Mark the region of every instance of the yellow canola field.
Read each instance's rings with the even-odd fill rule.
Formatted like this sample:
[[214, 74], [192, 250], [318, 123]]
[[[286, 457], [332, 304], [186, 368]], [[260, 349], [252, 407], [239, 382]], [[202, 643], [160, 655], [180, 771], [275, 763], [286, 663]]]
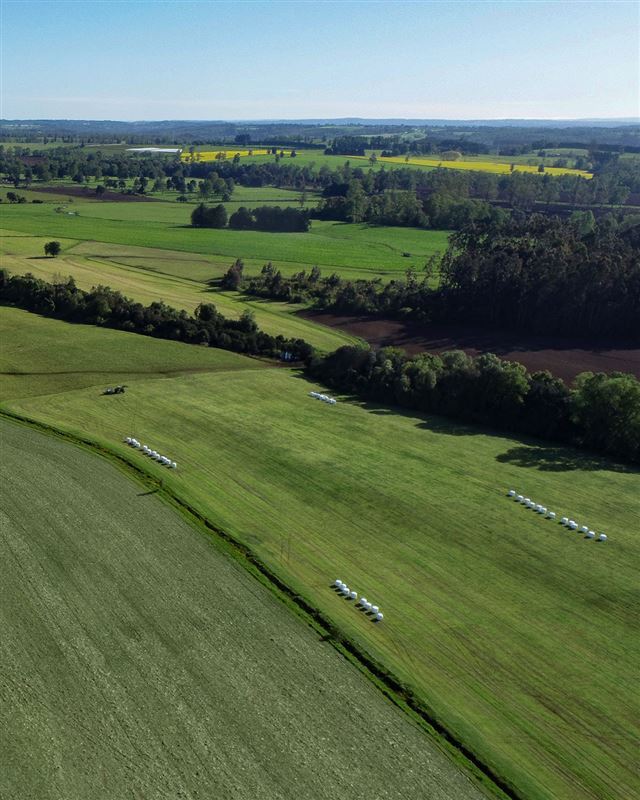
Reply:
[[230, 148], [211, 151], [197, 151], [192, 154], [187, 151], [182, 151], [181, 158], [183, 161], [212, 162], [218, 160], [233, 159], [236, 154], [240, 157], [245, 157], [251, 155], [266, 155], [271, 151], [266, 149], [236, 149]]
[[[438, 167], [461, 170], [470, 170], [503, 174], [508, 174], [512, 171], [510, 163], [501, 163], [486, 161], [443, 160], [417, 157], [411, 157], [407, 160], [403, 155], [394, 157], [378, 157], [376, 163], [384, 163], [403, 164], [438, 168]], [[545, 167], [544, 173], [556, 176], [567, 174], [589, 179], [593, 177], [591, 173], [583, 170], [555, 167]], [[532, 165], [514, 164], [513, 171], [532, 173], [538, 174], [538, 166]], [[367, 156], [349, 156], [350, 159], [369, 160]]]

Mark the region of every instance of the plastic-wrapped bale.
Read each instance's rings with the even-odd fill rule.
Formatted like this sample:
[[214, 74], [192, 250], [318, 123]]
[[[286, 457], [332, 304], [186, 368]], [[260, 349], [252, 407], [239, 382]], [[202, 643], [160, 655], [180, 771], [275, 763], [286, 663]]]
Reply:
[[526, 507], [531, 508], [534, 506], [533, 500], [532, 502], [530, 498], [525, 498], [525, 503]]
[[371, 611], [374, 615], [375, 614], [379, 613], [379, 607], [375, 605], [372, 605], [371, 607]]
[[555, 512], [551, 511], [549, 511], [547, 512], [547, 516], [550, 520], [554, 520], [556, 519], [556, 515]]
[[350, 590], [348, 586], [344, 584], [343, 585], [341, 588], [341, 592], [344, 596], [348, 596], [350, 592]]
[[337, 403], [336, 399], [332, 398], [330, 398], [328, 402], [333, 405], [335, 405]]
[[378, 611], [375, 618], [377, 622], [381, 622], [384, 618], [384, 617], [383, 613], [379, 612]]
[[349, 594], [349, 598], [352, 600], [357, 600], [357, 592], [352, 590]]
[[560, 521], [562, 525], [568, 525], [569, 521], [568, 517], [564, 516], [563, 516]]
[[543, 514], [541, 515], [546, 515], [547, 511], [547, 508], [543, 506], [541, 506], [539, 513]]
[[586, 534], [585, 533], [585, 538], [591, 539], [595, 538], [595, 534], [594, 531], [588, 530]]
[[127, 436], [125, 439], [125, 442], [129, 445], [130, 445], [132, 440], [131, 437]]
[[172, 461], [170, 467], [172, 469], [176, 469], [177, 467], [177, 463], [174, 461]]
[[604, 533], [600, 533], [598, 536], [598, 541], [604, 542], [607, 541], [607, 535]]
[[369, 601], [362, 602], [364, 607], [367, 612], [371, 611], [372, 605]]
[[509, 497], [514, 498], [516, 497], [516, 491], [512, 489], [510, 491], [509, 489], [508, 495]]
[[368, 601], [367, 601], [366, 597], [361, 597], [358, 604], [359, 605], [364, 608], [365, 607], [366, 607]]
[[334, 582], [334, 586], [338, 588], [340, 588], [341, 587], [343, 583], [341, 580], [342, 579], [336, 579]]
[[573, 520], [569, 520], [569, 524], [568, 522], [569, 527], [573, 530], [577, 530], [578, 528], [578, 523]]
[[524, 501], [524, 496], [522, 495], [517, 495], [516, 499], [519, 503], [523, 503]]
[[583, 524], [580, 528], [580, 532], [585, 534], [589, 532], [589, 530], [588, 526], [584, 525]]

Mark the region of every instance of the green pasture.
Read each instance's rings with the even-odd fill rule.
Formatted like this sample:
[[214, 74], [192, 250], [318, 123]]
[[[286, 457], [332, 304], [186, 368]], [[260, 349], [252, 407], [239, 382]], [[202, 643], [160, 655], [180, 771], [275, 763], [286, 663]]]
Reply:
[[12, 205], [3, 208], [3, 227], [8, 230], [40, 236], [140, 246], [207, 254], [233, 260], [239, 256], [248, 264], [260, 266], [270, 260], [286, 274], [317, 265], [325, 272], [336, 272], [344, 277], [380, 278], [399, 277], [410, 267], [420, 270], [431, 255], [445, 252], [449, 232], [322, 221], [314, 221], [308, 233], [268, 233], [257, 231], [194, 229], [190, 227], [191, 208], [176, 203], [154, 202], [131, 203], [78, 201], [69, 209], [78, 215], [56, 213], [50, 205]]
[[[638, 573], [640, 554], [636, 533], [640, 525], [640, 473], [579, 451], [455, 424], [443, 419], [340, 399], [335, 407], [313, 400], [307, 393], [317, 387], [289, 369], [227, 369], [156, 378], [146, 373], [144, 355], [139, 360], [140, 376], [132, 377], [126, 356], [131, 335], [99, 330], [103, 345], [85, 341], [89, 328], [39, 318], [5, 308], [4, 341], [15, 343], [0, 372], [15, 371], [17, 346], [22, 371], [40, 376], [13, 377], [1, 395], [4, 407], [94, 441], [164, 481], [165, 487], [250, 547], [286, 581], [330, 617], [352, 639], [406, 682], [441, 721], [529, 800], [627, 800], [640, 794], [637, 754], [640, 706], [636, 685], [640, 664]], [[103, 382], [79, 387], [67, 376], [106, 356], [110, 348], [122, 354], [122, 377], [130, 386], [124, 396], [99, 397]], [[512, 488], [609, 536], [607, 544], [589, 541], [507, 499], [506, 492]], [[381, 607], [386, 619], [377, 626], [329, 588], [338, 577]], [[169, 472], [122, 443], [129, 434], [172, 456], [180, 466]], [[48, 352], [68, 353], [66, 369], [49, 365]], [[76, 335], [77, 349], [65, 343]]]
[[321, 637], [302, 623], [265, 587], [144, 486], [129, 479], [103, 459], [72, 445], [3, 419], [0, 423], [2, 496], [0, 502], [3, 589], [0, 610], [3, 702], [8, 705], [1, 732], [0, 797], [46, 800], [111, 800], [115, 798], [234, 798], [250, 800], [325, 798], [348, 790], [350, 797], [366, 800], [385, 785], [387, 797], [480, 800], [482, 796], [468, 778]]
[[221, 313], [230, 318], [239, 318], [245, 310], [252, 311], [259, 326], [270, 334], [304, 339], [319, 349], [328, 352], [358, 339], [296, 315], [302, 306], [248, 298], [237, 292], [213, 290], [208, 281], [223, 276], [231, 261], [177, 251], [61, 239], [63, 253], [55, 259], [42, 257], [44, 245], [48, 238], [5, 232], [0, 239], [0, 264], [14, 274], [32, 273], [37, 277], [50, 281], [73, 276], [79, 288], [87, 290], [99, 285], [107, 285], [144, 304], [160, 300], [175, 308], [193, 312], [200, 303], [213, 303]]

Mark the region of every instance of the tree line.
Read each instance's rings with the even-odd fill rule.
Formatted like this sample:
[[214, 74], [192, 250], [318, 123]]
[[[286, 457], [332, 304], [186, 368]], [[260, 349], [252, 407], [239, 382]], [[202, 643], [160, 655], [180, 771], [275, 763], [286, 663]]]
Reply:
[[259, 329], [250, 311], [245, 311], [238, 320], [227, 319], [210, 303], [200, 303], [193, 315], [175, 309], [161, 302], [154, 302], [145, 306], [106, 286], [97, 286], [87, 292], [78, 288], [72, 278], [54, 283], [43, 281], [30, 274], [12, 276], [4, 269], [0, 269], [0, 304], [13, 306], [69, 322], [89, 324], [171, 340], [220, 348], [240, 353], [276, 358], [284, 351], [291, 352], [296, 360], [308, 361], [313, 353], [313, 348], [303, 340], [270, 335]]
[[591, 449], [640, 464], [640, 382], [632, 375], [620, 373], [604, 374], [583, 373], [577, 378], [573, 389], [569, 389], [562, 380], [545, 371], [529, 374], [522, 364], [502, 360], [490, 353], [473, 358], [458, 350], [437, 355], [423, 354], [411, 358], [398, 349], [386, 348], [375, 351], [355, 346], [345, 346], [324, 358], [315, 358], [307, 369], [313, 377], [336, 390], [353, 394], [364, 399], [448, 417], [512, 432], [531, 435]]
[[352, 393], [362, 398], [490, 426], [506, 431], [530, 434], [595, 450], [640, 464], [640, 382], [630, 375], [615, 373], [609, 375], [585, 373], [578, 377], [573, 390], [547, 372], [528, 373], [523, 365], [505, 361], [490, 353], [473, 359], [459, 350], [439, 355], [423, 354], [412, 358], [391, 347], [375, 351], [365, 347], [345, 346], [324, 357], [303, 340], [271, 336], [259, 330], [251, 314], [246, 312], [239, 320], [226, 320], [211, 303], [200, 303], [193, 316], [156, 301], [146, 307], [107, 287], [97, 286], [88, 292], [78, 289], [72, 278], [52, 284], [28, 275], [11, 277], [6, 270], [0, 270], [0, 302], [66, 321], [108, 327], [144, 335], [275, 358], [287, 351], [305, 364], [308, 375], [340, 391]]
[[311, 224], [308, 211], [291, 207], [269, 206], [262, 206], [251, 209], [241, 206], [227, 219], [227, 213], [223, 203], [212, 207], [208, 207], [201, 203], [194, 210], [191, 215], [191, 223], [193, 227], [222, 228], [228, 224], [229, 228], [237, 230], [255, 230], [271, 232], [305, 232], [309, 230]]
[[[567, 220], [539, 215], [470, 226], [452, 235], [446, 252], [439, 261], [435, 257], [426, 262], [422, 274], [408, 269], [404, 280], [345, 280], [334, 274], [324, 278], [318, 268], [285, 277], [269, 262], [259, 275], [242, 279], [241, 288], [249, 294], [283, 301], [312, 303], [316, 308], [350, 313], [410, 317], [418, 320], [472, 323], [485, 327], [570, 336], [617, 336], [640, 341], [640, 222], [618, 225], [612, 220], [597, 222], [587, 211]], [[439, 284], [433, 287], [435, 272], [439, 272]]]
[[[190, 162], [162, 155], [102, 151], [98, 148], [57, 148], [21, 154], [19, 149], [0, 146], [0, 173], [16, 187], [59, 179], [70, 179], [81, 185], [90, 180], [103, 182], [107, 189], [118, 189], [124, 192], [175, 191], [180, 197], [187, 193], [198, 193], [204, 198], [217, 195], [224, 201], [229, 199], [236, 183], [249, 187], [274, 186], [301, 190], [314, 189], [325, 193], [321, 209], [326, 218], [346, 219], [351, 211], [338, 199], [328, 202], [329, 198], [344, 198], [350, 189], [352, 193], [361, 190], [371, 203], [371, 209], [359, 212], [363, 219], [389, 218], [387, 193], [409, 193], [417, 198], [419, 209], [428, 219], [430, 227], [447, 226], [442, 211], [455, 202], [470, 210], [469, 200], [523, 210], [557, 211], [560, 203], [570, 208], [608, 204], [623, 205], [629, 197], [640, 193], [640, 159], [620, 159], [618, 153], [601, 150], [592, 152], [595, 173], [592, 181], [573, 175], [534, 174], [515, 171], [507, 175], [446, 169], [420, 170], [407, 167], [370, 169], [348, 161], [335, 168], [310, 164], [298, 165], [295, 159], [281, 159], [253, 164], [237, 159], [214, 162]], [[424, 220], [415, 221], [405, 210], [411, 224], [424, 225]], [[426, 205], [432, 195], [438, 199], [430, 206]], [[408, 202], [398, 197], [393, 202]]]

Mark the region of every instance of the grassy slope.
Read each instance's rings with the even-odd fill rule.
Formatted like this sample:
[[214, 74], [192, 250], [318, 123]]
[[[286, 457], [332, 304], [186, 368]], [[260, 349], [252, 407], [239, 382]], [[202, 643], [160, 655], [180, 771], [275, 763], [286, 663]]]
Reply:
[[194, 373], [256, 369], [267, 368], [265, 362], [217, 349], [193, 346], [89, 326], [75, 326], [44, 318], [14, 309], [0, 308], [0, 341], [2, 345], [2, 397], [18, 396], [24, 397], [51, 393], [52, 387], [48, 380], [58, 381], [62, 390], [112, 385], [146, 377], [151, 378], [165, 378]]
[[386, 787], [385, 797], [480, 800], [479, 792], [435, 747], [311, 629], [301, 624], [274, 596], [164, 504], [95, 455], [23, 427], [0, 420], [2, 500], [0, 553], [4, 569], [0, 625], [0, 694], [9, 707], [0, 734], [2, 753], [0, 796], [44, 800], [112, 800], [116, 798], [323, 798], [342, 792], [363, 800]]
[[[442, 719], [528, 798], [579, 800], [640, 797], [640, 779], [635, 758], [640, 708], [634, 689], [640, 662], [636, 581], [640, 558], [634, 533], [640, 523], [639, 474], [564, 448], [554, 448], [456, 426], [437, 419], [344, 403], [331, 408], [308, 398], [309, 384], [285, 369], [193, 374], [162, 382], [140, 380], [121, 398], [97, 398], [95, 388], [66, 391], [65, 376], [42, 377], [42, 389], [50, 395], [21, 400], [19, 384], [3, 397], [9, 408], [94, 439], [165, 479], [170, 488], [251, 547], [369, 651], [416, 688]], [[508, 501], [503, 494], [511, 485], [556, 510], [610, 533], [606, 546], [586, 541]], [[339, 576], [383, 608], [386, 622], [377, 628], [327, 590], [327, 580]], [[120, 443], [129, 433], [172, 455], [181, 466], [169, 474]], [[22, 352], [23, 363], [43, 367], [41, 350]], [[19, 312], [8, 310], [19, 336]]]
[[0, 244], [3, 266], [15, 274], [31, 273], [48, 281], [72, 274], [79, 287], [87, 290], [96, 285], [108, 285], [145, 304], [161, 299], [172, 306], [192, 313], [200, 302], [213, 302], [221, 313], [230, 318], [238, 318], [247, 309], [252, 310], [260, 327], [271, 334], [305, 339], [321, 350], [328, 351], [357, 340], [353, 337], [297, 317], [298, 305], [247, 299], [240, 293], [212, 291], [207, 282], [212, 276], [219, 276], [228, 268], [228, 264], [216, 264], [208, 257], [157, 249], [61, 240], [64, 250], [60, 257], [53, 259], [30, 255], [41, 252], [48, 237], [33, 237], [21, 234], [5, 236]]

